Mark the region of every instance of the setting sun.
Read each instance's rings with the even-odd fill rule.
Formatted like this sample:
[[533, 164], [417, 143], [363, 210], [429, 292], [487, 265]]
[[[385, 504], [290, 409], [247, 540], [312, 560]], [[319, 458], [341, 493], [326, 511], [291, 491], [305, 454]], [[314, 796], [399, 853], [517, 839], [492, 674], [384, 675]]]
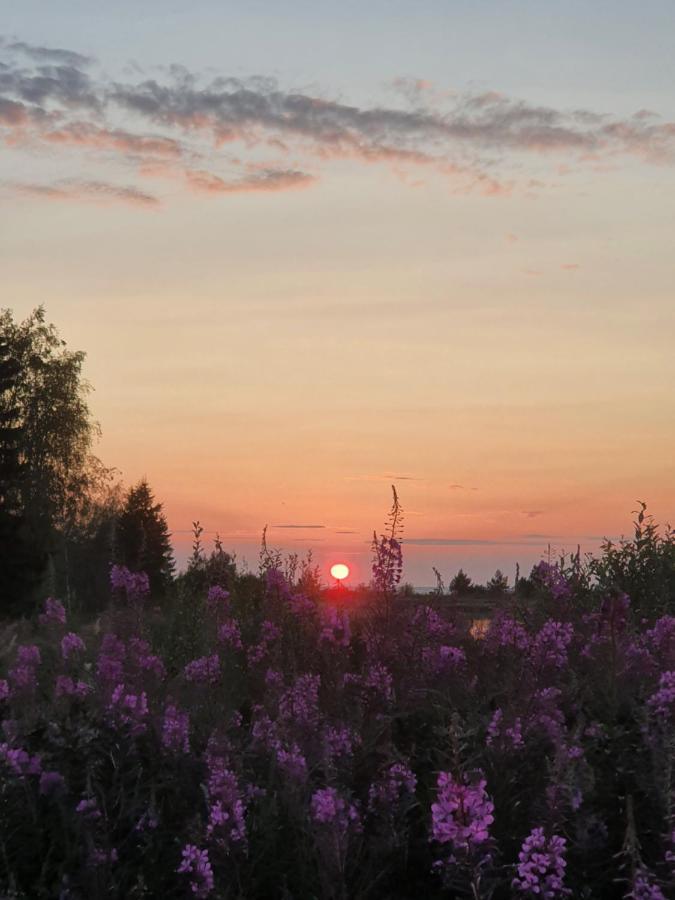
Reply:
[[347, 578], [349, 574], [349, 567], [345, 564], [341, 563], [337, 563], [331, 567], [330, 572], [331, 576], [337, 580], [337, 581], [341, 581]]

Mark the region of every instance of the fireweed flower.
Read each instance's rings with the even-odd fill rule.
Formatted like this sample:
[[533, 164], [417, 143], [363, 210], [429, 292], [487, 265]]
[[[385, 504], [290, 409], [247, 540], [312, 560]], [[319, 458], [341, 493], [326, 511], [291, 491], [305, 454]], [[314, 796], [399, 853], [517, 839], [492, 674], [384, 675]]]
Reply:
[[330, 787], [318, 790], [312, 795], [310, 806], [311, 816], [315, 823], [330, 826], [341, 834], [345, 834], [349, 828], [360, 830], [360, 817], [356, 807], [339, 794], [335, 788]]
[[533, 578], [541, 583], [550, 593], [554, 600], [564, 601], [570, 598], [572, 591], [570, 586], [557, 564], [550, 564], [545, 561], [541, 561], [538, 565], [534, 567], [532, 574]]
[[534, 638], [530, 651], [533, 664], [537, 667], [549, 666], [554, 668], [561, 669], [567, 665], [568, 659], [568, 648], [574, 636], [574, 630], [571, 623], [563, 623], [548, 619]]
[[432, 819], [432, 839], [443, 844], [450, 844], [454, 852], [469, 853], [489, 841], [489, 829], [494, 820], [494, 806], [485, 791], [486, 781], [480, 772], [478, 779], [472, 784], [462, 781], [457, 781], [450, 772], [441, 772], [438, 777], [437, 786], [437, 801], [431, 805]]
[[10, 687], [8, 681], [5, 679], [0, 679], [0, 702], [9, 698], [10, 694]]
[[108, 850], [95, 847], [91, 849], [88, 859], [88, 865], [95, 868], [101, 866], [109, 865], [118, 861], [118, 854], [117, 849], [113, 847]]
[[193, 660], [184, 667], [184, 674], [187, 681], [196, 683], [209, 684], [214, 684], [218, 682], [220, 678], [220, 659], [218, 653]]
[[195, 898], [207, 898], [214, 888], [214, 877], [207, 849], [201, 850], [193, 844], [186, 844], [182, 850], [182, 860], [176, 871], [181, 874], [186, 874], [190, 876], [190, 888]]
[[647, 699], [647, 704], [659, 720], [664, 721], [672, 718], [675, 713], [675, 671], [667, 671], [661, 674], [659, 682], [659, 689]]
[[128, 600], [143, 600], [149, 593], [150, 587], [148, 574], [141, 572], [132, 572], [124, 566], [116, 565], [111, 566], [110, 580], [110, 584], [113, 591], [125, 591]]
[[129, 657], [141, 676], [147, 673], [151, 674], [160, 681], [164, 679], [166, 672], [164, 665], [160, 657], [152, 652], [152, 650], [148, 642], [137, 637], [132, 637], [129, 642]]
[[168, 703], [165, 709], [162, 724], [161, 742], [163, 747], [171, 752], [188, 754], [190, 750], [189, 739], [189, 728], [190, 718], [188, 713], [181, 710], [172, 703]]
[[319, 675], [307, 674], [298, 677], [292, 687], [285, 692], [279, 701], [279, 714], [281, 719], [302, 727], [310, 727], [317, 724], [319, 717], [319, 701], [318, 694], [321, 680]]
[[393, 678], [387, 667], [381, 664], [373, 664], [367, 671], [363, 680], [363, 685], [367, 690], [388, 702], [393, 699]]
[[307, 765], [305, 757], [301, 752], [297, 744], [294, 744], [289, 751], [280, 746], [276, 752], [276, 757], [279, 768], [289, 780], [304, 783], [307, 779]]
[[291, 596], [291, 588], [283, 574], [278, 568], [268, 568], [265, 575], [266, 581], [266, 589], [268, 594], [276, 594], [282, 599], [288, 601]]
[[8, 678], [14, 689], [21, 691], [34, 691], [37, 686], [37, 670], [41, 662], [41, 657], [39, 648], [35, 645], [22, 645], [18, 648], [15, 662], [15, 666], [8, 671]]
[[39, 790], [41, 795], [51, 796], [60, 792], [65, 788], [65, 781], [63, 775], [57, 771], [45, 771], [40, 775]]
[[49, 597], [45, 601], [44, 612], [39, 615], [38, 620], [41, 625], [46, 626], [52, 624], [65, 625], [66, 621], [66, 612], [62, 603], [57, 599]]
[[209, 802], [209, 817], [207, 825], [207, 837], [226, 848], [233, 845], [245, 850], [247, 846], [247, 836], [245, 818], [246, 807], [243, 801], [235, 773], [227, 767], [225, 760], [215, 755], [209, 755], [207, 763], [209, 773], [207, 787]]
[[101, 811], [99, 810], [96, 798], [84, 796], [78, 803], [75, 808], [76, 813], [85, 820], [90, 822], [100, 819], [102, 816]]
[[525, 652], [529, 650], [531, 639], [527, 631], [521, 623], [516, 620], [504, 615], [499, 615], [491, 621], [482, 645], [488, 652], [496, 652], [503, 648], [511, 648], [520, 652]]
[[14, 775], [20, 778], [31, 775], [39, 776], [42, 770], [41, 761], [41, 757], [39, 754], [32, 756], [24, 749], [11, 747], [6, 743], [0, 743], [0, 763], [4, 763]]
[[547, 838], [542, 827], [537, 827], [525, 840], [519, 854], [519, 862], [517, 866], [517, 875], [512, 882], [512, 888], [520, 894], [552, 899], [568, 896], [572, 893], [564, 885], [565, 869], [567, 864], [565, 859], [566, 839], [555, 834]]
[[77, 634], [70, 632], [63, 637], [60, 644], [62, 657], [65, 662], [73, 655], [85, 650], [85, 645], [81, 638]]
[[55, 700], [64, 697], [73, 697], [79, 699], [85, 698], [92, 690], [90, 686], [86, 682], [73, 680], [70, 676], [62, 675], [58, 675], [55, 682], [54, 694]]
[[112, 633], [106, 633], [102, 641], [97, 660], [97, 673], [100, 681], [109, 686], [119, 683], [123, 677], [124, 667], [124, 661], [126, 657], [126, 646], [122, 640]]
[[630, 893], [626, 895], [627, 900], [666, 900], [665, 896], [658, 885], [654, 881], [651, 875], [646, 869], [642, 868], [637, 870], [633, 879]]
[[329, 765], [333, 765], [336, 759], [347, 759], [352, 757], [354, 751], [354, 747], [361, 743], [360, 737], [347, 727], [343, 726], [336, 727], [332, 726], [328, 726], [323, 730], [322, 741], [325, 761]]
[[120, 682], [113, 691], [108, 707], [108, 711], [116, 724], [130, 728], [132, 736], [144, 733], [147, 727], [148, 705], [147, 696], [145, 692], [138, 694], [127, 692], [125, 685]]
[[214, 585], [209, 588], [207, 595], [207, 605], [214, 610], [222, 610], [226, 609], [230, 593], [218, 585]]
[[416, 775], [403, 763], [393, 763], [379, 779], [370, 786], [368, 798], [368, 808], [370, 812], [378, 811], [388, 813], [392, 813], [403, 797], [414, 795], [417, 783]]
[[240, 650], [243, 648], [239, 624], [234, 618], [230, 618], [223, 621], [218, 630], [218, 640], [222, 643], [229, 646], [233, 649]]

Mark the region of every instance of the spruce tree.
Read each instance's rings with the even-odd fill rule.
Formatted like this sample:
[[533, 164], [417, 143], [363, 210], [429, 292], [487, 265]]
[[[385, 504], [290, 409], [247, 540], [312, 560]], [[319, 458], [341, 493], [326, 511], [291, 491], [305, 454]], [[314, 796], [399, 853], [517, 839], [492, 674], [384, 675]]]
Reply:
[[115, 555], [118, 562], [133, 571], [145, 571], [149, 577], [151, 592], [158, 595], [164, 594], [171, 580], [175, 566], [167, 523], [163, 513], [162, 504], [156, 502], [147, 480], [144, 478], [128, 491], [122, 512], [118, 518], [115, 537]]

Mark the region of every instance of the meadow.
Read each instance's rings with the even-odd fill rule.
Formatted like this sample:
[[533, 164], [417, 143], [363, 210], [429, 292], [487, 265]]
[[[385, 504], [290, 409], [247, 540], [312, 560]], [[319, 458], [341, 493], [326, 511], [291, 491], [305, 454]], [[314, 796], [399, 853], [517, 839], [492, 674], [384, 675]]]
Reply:
[[404, 596], [400, 589], [402, 545], [391, 532], [374, 542], [373, 583], [360, 591], [328, 591], [273, 553], [261, 559], [260, 575], [238, 573], [232, 565], [215, 574], [199, 564], [157, 607], [145, 575], [118, 565], [111, 568], [110, 603], [101, 616], [79, 618], [50, 596], [37, 616], [5, 624], [0, 665], [0, 892], [7, 898], [283, 898], [287, 900], [426, 897], [665, 898], [675, 891], [675, 833], [673, 761], [675, 746], [675, 541], [669, 528], [662, 532], [641, 511], [632, 540], [605, 545], [601, 557], [541, 562], [521, 585], [501, 597], [485, 630], [474, 630], [452, 595]]

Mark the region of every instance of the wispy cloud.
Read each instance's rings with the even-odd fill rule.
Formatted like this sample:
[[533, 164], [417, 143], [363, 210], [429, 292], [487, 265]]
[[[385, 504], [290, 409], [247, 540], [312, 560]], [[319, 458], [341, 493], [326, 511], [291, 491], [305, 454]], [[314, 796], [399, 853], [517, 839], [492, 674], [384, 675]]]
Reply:
[[273, 528], [286, 529], [323, 529], [327, 527], [325, 525], [313, 524], [277, 524], [272, 526]]
[[157, 206], [159, 202], [157, 198], [134, 187], [116, 185], [108, 183], [91, 181], [65, 180], [51, 184], [11, 183], [5, 185], [5, 188], [16, 194], [28, 197], [40, 198], [48, 200], [67, 201], [78, 201], [85, 200], [102, 203], [119, 202], [140, 206], [149, 207]]
[[[675, 124], [646, 109], [625, 118], [585, 109], [560, 109], [515, 98], [493, 90], [480, 93], [438, 89], [423, 79], [398, 79], [395, 85], [400, 105], [360, 105], [337, 100], [316, 91], [295, 91], [264, 75], [245, 79], [225, 75], [205, 81], [181, 67], [168, 65], [162, 79], [134, 79], [133, 71], [123, 80], [112, 81], [99, 73], [90, 57], [69, 49], [45, 47], [7, 39], [0, 46], [0, 140], [64, 152], [98, 154], [101, 165], [109, 166], [112, 158], [140, 179], [161, 174], [181, 178], [189, 190], [213, 196], [252, 192], [272, 193], [312, 186], [336, 158], [366, 165], [385, 165], [409, 183], [420, 184], [414, 173], [428, 172], [445, 180], [452, 191], [473, 191], [487, 195], [507, 195], [515, 189], [547, 188], [540, 179], [521, 176], [523, 155], [553, 161], [552, 172], [572, 172], [586, 165], [596, 168], [626, 155], [648, 164], [675, 164]], [[518, 236], [508, 233], [504, 238], [512, 243]]]

